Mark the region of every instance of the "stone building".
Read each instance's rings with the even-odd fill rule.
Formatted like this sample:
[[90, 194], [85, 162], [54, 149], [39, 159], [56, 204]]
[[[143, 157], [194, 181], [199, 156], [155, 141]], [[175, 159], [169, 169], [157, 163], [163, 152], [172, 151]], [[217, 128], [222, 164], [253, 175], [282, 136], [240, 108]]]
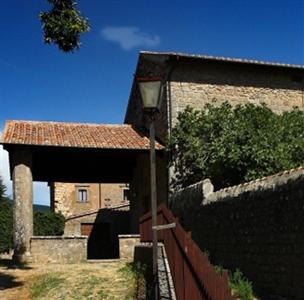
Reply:
[[178, 113], [184, 110], [187, 105], [200, 109], [207, 103], [212, 102], [218, 104], [227, 101], [233, 105], [249, 103], [257, 104], [266, 103], [273, 111], [280, 113], [295, 107], [304, 108], [304, 66], [240, 59], [176, 53], [146, 52], [140, 52], [125, 118], [125, 123], [132, 124], [138, 128], [147, 128], [147, 121], [142, 113], [139, 89], [136, 81], [136, 77], [160, 77], [164, 81], [165, 87], [161, 109], [161, 113], [158, 118], [156, 131], [158, 139], [164, 143], [177, 121]]
[[[64, 183], [56, 182], [49, 184], [50, 188], [50, 201], [52, 211], [62, 214], [66, 220], [64, 234], [67, 235], [83, 235], [90, 236], [96, 222], [96, 216], [105, 210], [118, 210], [128, 212], [129, 210], [129, 185], [124, 183], [119, 184], [107, 183]], [[110, 226], [111, 220], [103, 220], [99, 217], [99, 222], [108, 223], [110, 224], [104, 226], [111, 230]], [[128, 217], [125, 221], [129, 222]], [[129, 213], [125, 214], [129, 217]]]
[[129, 208], [129, 185], [124, 183], [119, 184], [107, 183], [66, 183], [56, 182], [50, 184], [51, 205], [52, 211], [63, 214], [66, 220], [64, 234], [66, 236], [88, 236], [87, 254], [88, 258], [111, 258], [119, 256], [118, 249], [118, 235], [124, 233], [130, 233], [129, 228], [130, 219]]
[[[296, 107], [302, 108], [304, 104], [304, 96], [303, 66], [227, 58], [174, 53], [140, 52], [125, 118], [125, 123], [131, 124], [143, 132], [147, 132], [148, 128], [146, 120], [142, 112], [142, 107], [136, 77], [161, 77], [165, 85], [165, 91], [163, 95], [161, 112], [157, 119], [157, 134], [158, 140], [165, 144], [167, 138], [177, 121], [177, 116], [187, 105], [199, 109], [211, 102], [218, 104], [227, 101], [233, 105], [249, 103], [259, 104], [265, 103], [273, 110], [278, 113]], [[81, 190], [81, 184], [78, 188], [72, 184], [65, 185], [57, 183], [53, 186], [57, 194], [54, 202], [56, 211], [62, 211], [66, 215], [71, 215], [100, 208], [109, 204], [105, 198], [99, 199], [105, 204], [100, 203], [94, 198], [98, 196], [98, 185], [91, 186], [92, 201], [85, 204], [75, 201], [75, 195]], [[131, 202], [132, 212], [137, 211], [137, 216], [150, 209], [149, 194], [149, 189], [142, 189], [142, 185], [149, 186], [149, 163], [146, 158], [138, 155], [136, 165], [140, 166], [140, 170], [134, 169], [134, 175], [131, 185], [131, 191], [133, 198]], [[158, 181], [159, 201], [166, 201], [170, 175], [167, 171], [165, 159], [159, 159], [158, 172]], [[133, 228], [136, 232], [136, 223]], [[118, 195], [113, 197], [119, 199]], [[121, 197], [121, 192], [117, 190]]]
[[[130, 124], [143, 131], [148, 131], [148, 121], [142, 110], [141, 99], [136, 78], [157, 77], [162, 79], [164, 86], [163, 97], [160, 112], [155, 122], [156, 136], [161, 143], [165, 144], [171, 130], [176, 125], [178, 113], [182, 111], [188, 106], [198, 109], [202, 109], [206, 103], [220, 104], [226, 101], [233, 105], [251, 103], [258, 105], [264, 103], [277, 113], [292, 109], [293, 107], [304, 108], [304, 66], [251, 60], [188, 54], [168, 52], [152, 52], [142, 51], [139, 55], [126, 113], [125, 118], [125, 123]], [[173, 168], [166, 168], [166, 175], [167, 191], [170, 191], [170, 179], [175, 176]], [[165, 184], [157, 188], [162, 189]]]
[[106, 208], [108, 209], [123, 205], [129, 206], [129, 185], [125, 183], [120, 184], [106, 183], [64, 183], [56, 182], [54, 183], [50, 183], [50, 202], [52, 211], [63, 214], [66, 218], [77, 215]]
[[[125, 125], [113, 125], [12, 121], [7, 122], [1, 142], [9, 153], [11, 174], [13, 181], [15, 204], [15, 255], [21, 259], [30, 253], [30, 242], [32, 238], [32, 181], [63, 182], [120, 183], [129, 183], [130, 191], [130, 219], [128, 231], [137, 234], [139, 216], [150, 209], [150, 186], [148, 121], [142, 110], [141, 98], [136, 80], [137, 77], [161, 77], [165, 86], [160, 113], [156, 118], [157, 158], [157, 192], [158, 202], [167, 202], [171, 178], [175, 175], [167, 166], [167, 155], [164, 149], [166, 140], [177, 121], [178, 114], [188, 105], [199, 109], [209, 102], [217, 104], [227, 101], [234, 105], [242, 103], [266, 104], [276, 112], [280, 113], [295, 107], [304, 108], [304, 66], [207, 56], [174, 53], [140, 52], [125, 117]], [[61, 202], [61, 210], [69, 210], [69, 204]], [[114, 220], [115, 216], [107, 215], [100, 219], [101, 223], [107, 218]], [[71, 226], [70, 234], [77, 226]], [[80, 186], [77, 193], [84, 189]], [[122, 226], [118, 231], [128, 227]], [[89, 230], [84, 225], [83, 230]]]

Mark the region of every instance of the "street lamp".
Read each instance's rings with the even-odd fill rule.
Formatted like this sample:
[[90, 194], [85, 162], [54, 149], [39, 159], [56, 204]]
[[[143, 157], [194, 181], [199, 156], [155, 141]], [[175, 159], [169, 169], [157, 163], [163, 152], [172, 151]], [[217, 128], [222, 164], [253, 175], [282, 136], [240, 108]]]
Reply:
[[155, 118], [155, 114], [160, 111], [160, 107], [162, 96], [162, 82], [160, 78], [137, 78], [143, 104], [143, 109], [144, 113], [148, 115], [150, 123], [149, 129], [150, 135], [150, 168], [151, 190], [151, 201], [152, 223], [153, 266], [153, 277], [155, 290], [155, 294], [154, 299], [158, 299], [158, 267], [157, 258], [158, 254], [157, 241], [158, 243], [157, 234], [157, 203], [156, 180], [156, 170], [155, 147], [155, 128], [154, 124]]

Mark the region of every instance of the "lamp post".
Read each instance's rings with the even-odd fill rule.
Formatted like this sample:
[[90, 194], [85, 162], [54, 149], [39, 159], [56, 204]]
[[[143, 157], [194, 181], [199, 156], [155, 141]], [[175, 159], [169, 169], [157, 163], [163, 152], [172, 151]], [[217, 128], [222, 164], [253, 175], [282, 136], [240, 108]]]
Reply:
[[157, 234], [157, 203], [156, 180], [156, 169], [155, 146], [155, 125], [154, 127], [155, 116], [159, 111], [161, 102], [162, 94], [162, 83], [160, 78], [137, 78], [141, 95], [143, 106], [143, 110], [145, 114], [149, 117], [150, 124], [149, 128], [150, 136], [150, 169], [151, 191], [151, 201], [152, 223], [152, 229], [153, 264], [153, 277], [155, 292], [154, 299], [158, 300], [158, 265], [157, 260], [158, 254], [157, 241], [158, 243]]

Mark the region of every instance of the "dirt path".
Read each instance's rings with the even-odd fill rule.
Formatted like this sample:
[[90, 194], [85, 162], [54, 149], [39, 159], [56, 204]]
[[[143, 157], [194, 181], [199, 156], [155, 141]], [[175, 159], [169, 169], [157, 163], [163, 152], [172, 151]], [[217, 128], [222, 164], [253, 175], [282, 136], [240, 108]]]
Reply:
[[135, 280], [124, 262], [118, 261], [76, 264], [63, 265], [49, 264], [44, 265], [36, 264], [14, 267], [10, 261], [0, 260], [0, 300], [7, 300], [52, 299], [57, 300], [106, 299], [134, 299]]

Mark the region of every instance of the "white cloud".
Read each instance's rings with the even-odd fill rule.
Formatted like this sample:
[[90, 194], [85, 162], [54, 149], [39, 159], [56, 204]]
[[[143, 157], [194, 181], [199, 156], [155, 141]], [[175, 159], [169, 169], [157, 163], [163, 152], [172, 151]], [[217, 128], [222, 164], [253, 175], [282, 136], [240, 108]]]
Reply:
[[[10, 180], [9, 167], [9, 163], [8, 152], [2, 148], [4, 147], [0, 145], [0, 176], [2, 177], [3, 181], [3, 182], [7, 188], [6, 194], [11, 197], [12, 197], [12, 181]], [[49, 188], [46, 183], [42, 182], [34, 182], [33, 187], [33, 191], [34, 203], [37, 204], [50, 205], [50, 201]], [[1, 131], [0, 133], [0, 139], [1, 137]]]
[[141, 47], [156, 47], [160, 42], [160, 37], [157, 35], [151, 35], [147, 33], [143, 32], [137, 27], [106, 27], [101, 30], [101, 36], [105, 39], [112, 42], [118, 43], [122, 49], [126, 50], [130, 50], [134, 48]]

